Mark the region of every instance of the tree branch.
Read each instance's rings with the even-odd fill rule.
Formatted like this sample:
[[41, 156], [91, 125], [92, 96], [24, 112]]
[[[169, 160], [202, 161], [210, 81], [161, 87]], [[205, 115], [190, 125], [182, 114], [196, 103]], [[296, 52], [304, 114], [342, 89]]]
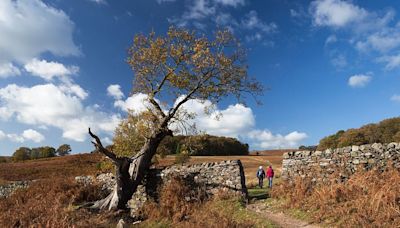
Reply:
[[107, 149], [103, 147], [101, 141], [98, 136], [92, 133], [90, 127], [89, 130], [89, 135], [96, 140], [92, 142], [97, 149], [105, 155], [115, 162], [118, 162], [119, 160], [116, 155]]

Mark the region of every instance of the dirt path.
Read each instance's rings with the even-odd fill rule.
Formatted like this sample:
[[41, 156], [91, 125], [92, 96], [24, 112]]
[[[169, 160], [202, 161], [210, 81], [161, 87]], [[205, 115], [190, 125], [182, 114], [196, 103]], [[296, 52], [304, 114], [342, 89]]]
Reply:
[[252, 203], [254, 204], [249, 204], [247, 207], [248, 209], [257, 213], [263, 216], [267, 219], [280, 226], [280, 227], [287, 228], [319, 228], [319, 226], [311, 224], [307, 222], [293, 218], [281, 212], [277, 213], [270, 210], [264, 205], [261, 203]]

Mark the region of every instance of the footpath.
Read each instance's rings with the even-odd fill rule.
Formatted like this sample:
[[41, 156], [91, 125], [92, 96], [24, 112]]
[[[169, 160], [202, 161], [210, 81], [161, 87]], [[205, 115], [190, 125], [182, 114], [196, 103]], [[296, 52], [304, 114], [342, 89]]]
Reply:
[[261, 216], [262, 216], [268, 220], [281, 227], [286, 228], [317, 228], [321, 227], [292, 217], [281, 212], [274, 212], [267, 208], [267, 206], [262, 202], [256, 202], [254, 203], [247, 205], [247, 209], [257, 213]]

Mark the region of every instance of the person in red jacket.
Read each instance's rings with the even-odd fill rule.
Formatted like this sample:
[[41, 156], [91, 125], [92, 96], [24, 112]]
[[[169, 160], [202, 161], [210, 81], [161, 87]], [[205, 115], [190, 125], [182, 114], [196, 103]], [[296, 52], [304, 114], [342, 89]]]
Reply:
[[273, 171], [272, 166], [268, 166], [270, 167], [267, 169], [267, 175], [266, 175], [268, 179], [269, 183], [269, 188], [272, 188], [272, 182], [274, 175], [274, 169]]

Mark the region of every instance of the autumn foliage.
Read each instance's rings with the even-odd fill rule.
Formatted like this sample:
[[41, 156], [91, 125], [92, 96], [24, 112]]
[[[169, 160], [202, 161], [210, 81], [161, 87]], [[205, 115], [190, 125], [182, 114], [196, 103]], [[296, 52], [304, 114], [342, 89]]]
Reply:
[[321, 139], [318, 146], [318, 150], [323, 150], [329, 148], [337, 148], [354, 145], [359, 145], [377, 143], [381, 143], [400, 142], [400, 117], [396, 118], [386, 119], [376, 124], [369, 124], [365, 125], [360, 128], [356, 129], [341, 130], [334, 134]]
[[285, 182], [275, 187], [272, 192], [272, 197], [286, 199], [286, 207], [291, 208], [299, 208], [303, 210], [312, 212], [312, 219], [316, 222], [322, 222], [341, 227], [400, 227], [400, 172], [394, 168], [390, 168], [383, 172], [376, 170], [372, 170], [367, 172], [361, 171], [351, 176], [349, 180], [345, 182], [338, 182], [333, 178], [327, 183], [317, 184], [311, 181], [311, 178], [305, 179], [298, 178], [293, 183]]

